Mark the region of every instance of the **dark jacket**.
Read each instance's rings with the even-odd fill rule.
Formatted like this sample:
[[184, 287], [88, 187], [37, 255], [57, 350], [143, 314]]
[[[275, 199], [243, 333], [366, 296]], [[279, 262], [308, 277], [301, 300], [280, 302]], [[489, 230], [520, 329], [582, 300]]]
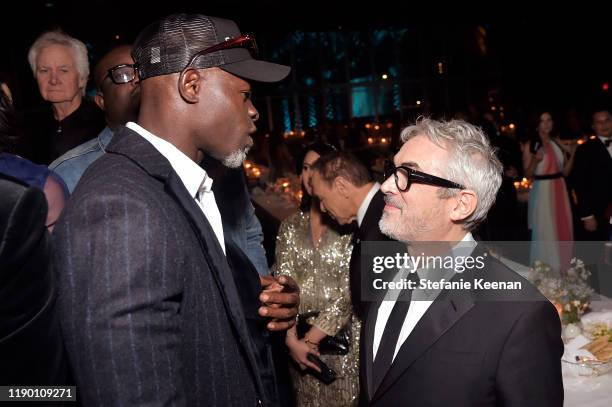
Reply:
[[105, 126], [104, 113], [91, 101], [83, 99], [81, 105], [72, 113], [59, 122], [54, 118], [52, 108], [49, 104], [43, 108], [26, 112], [24, 120], [25, 134], [17, 148], [17, 153], [38, 164], [48, 165], [63, 154], [87, 141], [96, 137]]
[[50, 240], [45, 225], [47, 210], [47, 204], [44, 195], [40, 189], [31, 187], [13, 178], [0, 174], [0, 260], [0, 385], [66, 385], [67, 366], [63, 349], [58, 318], [55, 311], [56, 297], [56, 289], [52, 266], [52, 257]]
[[227, 239], [231, 239], [247, 256], [253, 264], [260, 275], [269, 275], [269, 269], [263, 244], [263, 233], [261, 224], [255, 214], [255, 209], [251, 201], [243, 168], [231, 169], [224, 166], [218, 161], [206, 155], [201, 165], [214, 180], [212, 188], [222, 218], [224, 234]]
[[84, 405], [127, 405], [250, 406], [276, 404], [276, 389], [270, 361], [264, 321], [257, 314], [260, 285], [256, 272], [230, 241], [226, 241], [227, 259], [224, 254], [205, 216], [167, 160], [148, 142], [130, 129], [121, 128], [108, 146], [107, 152], [86, 170], [56, 228], [61, 320], [70, 362]]
[[[492, 298], [492, 291], [462, 290], [442, 291], [422, 317], [401, 347], [379, 388], [373, 389], [372, 370], [374, 328], [380, 303], [372, 303], [362, 326], [360, 376], [360, 404], [364, 406], [444, 406], [465, 407], [482, 406], [561, 407], [563, 403], [563, 383], [561, 373], [561, 358], [563, 351], [560, 320], [554, 306], [529, 283], [487, 253], [483, 275], [472, 274], [466, 271], [460, 278], [471, 281], [475, 277], [483, 277], [489, 281], [523, 281], [523, 290], [501, 300]], [[477, 246], [472, 257], [478, 257], [477, 251], [484, 252]]]
[[350, 261], [350, 282], [351, 298], [354, 311], [358, 317], [363, 318], [367, 306], [367, 302], [363, 300], [362, 290], [361, 241], [388, 241], [391, 239], [381, 232], [378, 224], [381, 218], [385, 204], [384, 199], [384, 194], [379, 190], [373, 197], [368, 207], [360, 227], [356, 231], [353, 236], [353, 249]]
[[584, 240], [608, 240], [611, 213], [607, 213], [612, 205], [612, 159], [606, 147], [598, 137], [592, 137], [577, 148], [572, 175], [577, 200], [578, 216], [581, 218], [593, 215], [598, 222], [598, 231], [594, 234], [587, 234]]

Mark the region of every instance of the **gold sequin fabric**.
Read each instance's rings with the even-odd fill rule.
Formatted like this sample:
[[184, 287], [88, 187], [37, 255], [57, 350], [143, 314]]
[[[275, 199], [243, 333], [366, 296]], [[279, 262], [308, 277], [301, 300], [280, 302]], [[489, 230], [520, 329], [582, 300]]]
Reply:
[[288, 275], [294, 278], [300, 287], [300, 314], [318, 312], [319, 316], [308, 321], [332, 337], [346, 325], [350, 327], [351, 337], [349, 353], [343, 356], [333, 355], [321, 355], [321, 359], [337, 373], [338, 380], [329, 385], [325, 385], [310, 375], [304, 375], [292, 364], [291, 372], [298, 406], [356, 406], [359, 389], [359, 343], [360, 321], [352, 314], [349, 285], [349, 264], [352, 248], [350, 235], [340, 235], [329, 227], [316, 248], [313, 244], [310, 229], [310, 217], [308, 213], [299, 212], [282, 222], [277, 238], [276, 251], [276, 264], [272, 267], [275, 275]]

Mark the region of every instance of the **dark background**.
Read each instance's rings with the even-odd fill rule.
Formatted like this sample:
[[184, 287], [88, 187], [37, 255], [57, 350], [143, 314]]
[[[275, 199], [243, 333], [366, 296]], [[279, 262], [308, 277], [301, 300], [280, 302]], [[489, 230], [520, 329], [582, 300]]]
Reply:
[[[266, 58], [294, 32], [338, 32], [361, 31], [365, 33], [378, 29], [407, 28], [415, 39], [414, 57], [415, 73], [410, 80], [427, 89], [431, 111], [449, 115], [473, 105], [482, 110], [491, 96], [507, 106], [510, 115], [545, 107], [563, 111], [575, 106], [586, 122], [592, 106], [610, 103], [610, 91], [603, 90], [604, 84], [611, 82], [612, 19], [602, 5], [573, 4], [564, 10], [558, 3], [537, 10], [530, 4], [501, 3], [469, 8], [465, 4], [452, 9], [440, 3], [429, 9], [422, 9], [415, 3], [378, 1], [369, 3], [322, 1], [299, 2], [289, 1], [240, 1], [234, 0], [184, 1], [178, 0], [161, 4], [152, 1], [76, 0], [23, 1], [5, 7], [0, 42], [3, 55], [0, 59], [0, 70], [9, 74], [18, 107], [28, 108], [42, 103], [26, 60], [27, 50], [37, 36], [47, 29], [59, 28], [88, 44], [93, 64], [112, 44], [133, 41], [140, 30], [154, 20], [175, 12], [197, 12], [237, 20], [242, 31], [256, 33], [261, 52]], [[479, 28], [485, 29], [486, 54], [479, 51], [476, 33]], [[443, 78], [437, 78], [433, 68], [437, 60], [445, 61], [447, 71]], [[299, 82], [300, 68], [298, 64], [293, 85], [283, 85], [286, 92], [300, 91]], [[278, 90], [265, 87], [256, 90], [256, 96], [272, 94]]]

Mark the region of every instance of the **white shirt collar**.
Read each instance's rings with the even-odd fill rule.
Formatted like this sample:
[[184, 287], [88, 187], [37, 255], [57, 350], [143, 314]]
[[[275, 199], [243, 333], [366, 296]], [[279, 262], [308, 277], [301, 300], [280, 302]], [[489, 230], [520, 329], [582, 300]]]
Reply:
[[362, 223], [368, 208], [374, 196], [379, 190], [381, 185], [376, 181], [368, 193], [363, 201], [360, 206], [357, 213], [357, 221], [359, 227]]
[[452, 252], [454, 257], [463, 256], [467, 256], [471, 255], [472, 251], [473, 251], [477, 244], [471, 232], [467, 232], [463, 238], [452, 248]]
[[212, 178], [207, 175], [206, 171], [177, 148], [169, 142], [155, 135], [137, 124], [133, 122], [128, 122], [126, 126], [140, 135], [153, 145], [168, 161], [183, 183], [191, 196], [195, 198], [202, 187], [207, 188], [209, 191], [212, 186]]

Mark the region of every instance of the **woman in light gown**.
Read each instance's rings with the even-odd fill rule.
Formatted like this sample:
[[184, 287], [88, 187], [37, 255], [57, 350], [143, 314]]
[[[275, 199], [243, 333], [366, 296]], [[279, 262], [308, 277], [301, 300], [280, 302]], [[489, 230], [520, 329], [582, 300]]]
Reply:
[[528, 223], [532, 233], [531, 253], [530, 257], [531, 261], [540, 260], [550, 265], [554, 270], [567, 269], [572, 253], [572, 247], [571, 242], [573, 237], [572, 214], [564, 177], [568, 175], [572, 168], [575, 148], [571, 148], [566, 151], [557, 141], [553, 132], [553, 121], [550, 112], [544, 111], [539, 115], [536, 130], [537, 134], [533, 141], [523, 146], [523, 161], [526, 177], [533, 180], [528, 207]]
[[[300, 314], [317, 314], [307, 320], [310, 326], [304, 337], [299, 338], [295, 327], [288, 331], [286, 341], [291, 356], [294, 362], [291, 371], [298, 406], [347, 406], [356, 405], [359, 391], [359, 337], [360, 323], [352, 313], [349, 286], [349, 264], [352, 248], [350, 234], [340, 235], [331, 225], [329, 218], [320, 212], [319, 205], [311, 196], [310, 178], [311, 172], [310, 168], [320, 156], [332, 150], [330, 145], [315, 143], [307, 148], [301, 173], [304, 195], [300, 211], [282, 222], [277, 238], [276, 253], [276, 262], [272, 269], [275, 275], [291, 275], [300, 286], [301, 300], [299, 310]], [[327, 386], [309, 374], [305, 374], [304, 370], [314, 365], [307, 359], [308, 353], [318, 354], [318, 343], [328, 335], [334, 336], [343, 329], [349, 329], [349, 350], [347, 355], [320, 355], [321, 360], [337, 373], [337, 380]]]

